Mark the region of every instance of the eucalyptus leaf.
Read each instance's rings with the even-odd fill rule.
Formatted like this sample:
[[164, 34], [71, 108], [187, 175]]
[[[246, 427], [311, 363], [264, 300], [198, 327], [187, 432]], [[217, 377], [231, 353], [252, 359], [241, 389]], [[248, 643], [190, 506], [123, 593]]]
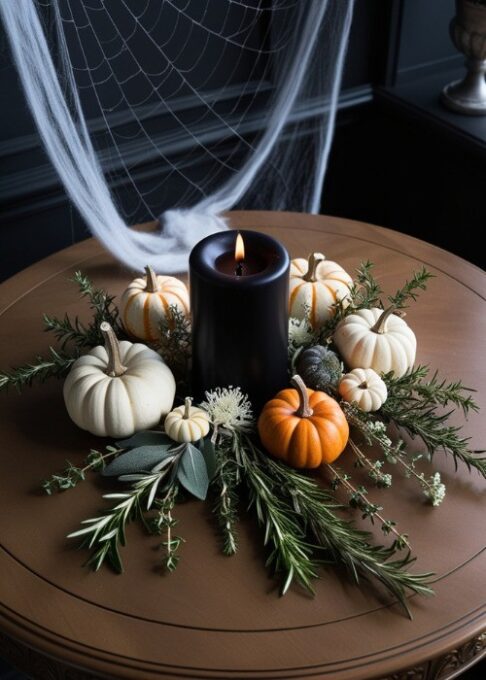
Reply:
[[193, 495], [201, 500], [205, 500], [209, 484], [208, 473], [204, 456], [198, 448], [191, 444], [187, 444], [179, 465], [177, 471], [178, 478], [182, 486]]
[[200, 441], [200, 449], [203, 455], [206, 465], [208, 477], [210, 481], [214, 478], [217, 468], [217, 461], [214, 446], [210, 438], [209, 437]]
[[174, 444], [163, 444], [165, 445], [143, 446], [137, 447], [120, 455], [105, 467], [102, 471], [103, 476], [117, 476], [132, 474], [151, 470], [160, 462], [165, 458], [171, 455], [170, 450]]
[[134, 435], [127, 439], [115, 442], [122, 449], [146, 446], [172, 445], [174, 443], [164, 432], [158, 431], [142, 431], [134, 434]]

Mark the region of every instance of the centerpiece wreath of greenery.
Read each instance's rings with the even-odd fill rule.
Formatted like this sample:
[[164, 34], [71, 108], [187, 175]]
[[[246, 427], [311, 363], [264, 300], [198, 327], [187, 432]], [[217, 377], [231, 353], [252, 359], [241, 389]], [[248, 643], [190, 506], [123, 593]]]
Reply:
[[[114, 476], [127, 485], [124, 490], [103, 496], [115, 504], [96, 517], [83, 521], [82, 528], [69, 535], [82, 538], [82, 544], [92, 551], [87, 563], [97, 571], [105, 561], [121, 573], [120, 547], [125, 545], [125, 531], [127, 523], [139, 518], [150, 533], [162, 535], [163, 567], [170, 572], [177, 567], [183, 538], [176, 534], [175, 505], [189, 495], [211, 501], [224, 555], [232, 556], [238, 551], [238, 519], [243, 508], [255, 513], [268, 554], [266, 563], [281, 579], [281, 594], [285, 594], [294, 581], [312, 593], [323, 563], [344, 567], [355, 582], [377, 581], [395, 596], [409, 615], [406, 592], [431, 595], [431, 573], [412, 574], [409, 569], [413, 561], [408, 535], [399, 532], [394, 521], [383, 516], [383, 507], [371, 501], [366, 486], [355, 486], [350, 475], [334, 465], [325, 466], [331, 482], [327, 490], [313, 477], [268, 456], [258, 440], [251, 404], [238, 387], [222, 387], [208, 392], [200, 407], [209, 415], [211, 431], [198, 442], [178, 444], [161, 431], [140, 432], [101, 451], [92, 450], [81, 467], [68, 462], [67, 467], [42, 483], [47, 494], [72, 488], [96, 470], [107, 476]], [[438, 451], [453, 456], [456, 467], [462, 463], [486, 477], [486, 458], [470, 448], [468, 438], [462, 436], [460, 427], [448, 424], [449, 415], [458, 407], [465, 415], [478, 409], [469, 389], [460, 382], [447, 382], [424, 366], [416, 366], [400, 378], [391, 373], [383, 376], [389, 396], [380, 409], [372, 414], [342, 400], [340, 404], [353, 431], [349, 443], [355, 466], [365, 469], [371, 486], [385, 490], [393, 485], [392, 468], [401, 467], [433, 505], [440, 505], [446, 490], [437, 471], [428, 477], [415, 466], [419, 458], [430, 460]], [[13, 386], [19, 389], [52, 377], [65, 377], [80, 354], [104, 342], [100, 326], [108, 322], [119, 338], [126, 337], [113, 296], [97, 288], [79, 271], [73, 278], [91, 308], [92, 320], [86, 325], [77, 318], [44, 316], [45, 329], [53, 333], [60, 347], [50, 347], [48, 356], [8, 372], [0, 372], [0, 390]], [[358, 310], [384, 306], [382, 289], [372, 274], [371, 262], [360, 265], [346, 305], [336, 301], [332, 317], [316, 332], [306, 318], [289, 320], [289, 366], [292, 374], [301, 352], [315, 346], [332, 347], [333, 333], [341, 319]], [[178, 379], [178, 394], [182, 402], [189, 389], [191, 348], [190, 322], [177, 307], [171, 307], [156, 348]], [[425, 287], [430, 275], [424, 268], [386, 301], [396, 311], [404, 309]], [[357, 528], [344, 511], [351, 507], [373, 523], [377, 522], [388, 539], [388, 545], [375, 545], [371, 533]], [[423, 454], [409, 455], [402, 434], [422, 440]], [[338, 488], [345, 492], [346, 503], [334, 494]], [[393, 441], [388, 434], [389, 425], [394, 431]]]

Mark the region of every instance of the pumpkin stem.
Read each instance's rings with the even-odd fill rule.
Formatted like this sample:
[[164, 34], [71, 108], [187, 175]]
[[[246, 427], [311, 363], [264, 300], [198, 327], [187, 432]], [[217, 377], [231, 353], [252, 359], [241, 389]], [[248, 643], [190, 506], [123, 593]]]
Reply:
[[192, 398], [190, 397], [186, 397], [184, 401], [184, 410], [183, 419], [189, 419], [190, 417], [190, 411], [192, 403]]
[[309, 402], [308, 394], [306, 386], [304, 382], [300, 376], [296, 374], [291, 378], [291, 383], [297, 391], [299, 396], [300, 403], [298, 408], [295, 413], [298, 417], [305, 418], [309, 417], [313, 415], [313, 409], [310, 407]]
[[120, 346], [117, 338], [112, 328], [108, 322], [105, 321], [100, 324], [100, 329], [103, 335], [105, 342], [105, 346], [108, 356], [108, 362], [106, 374], [111, 377], [118, 377], [124, 374], [128, 369], [122, 364], [120, 354]]
[[317, 280], [316, 271], [318, 266], [321, 262], [325, 260], [325, 256], [321, 253], [312, 253], [308, 259], [308, 269], [306, 273], [302, 278], [308, 282], [316, 282]]
[[145, 268], [146, 276], [146, 291], [150, 293], [154, 293], [158, 291], [159, 287], [156, 274], [152, 268], [148, 264]]
[[386, 322], [389, 317], [395, 310], [395, 306], [391, 304], [391, 306], [384, 310], [379, 317], [376, 322], [370, 330], [376, 333], [381, 334], [386, 333]]
[[367, 389], [368, 387], [367, 381], [365, 379], [358, 387], [362, 389]]

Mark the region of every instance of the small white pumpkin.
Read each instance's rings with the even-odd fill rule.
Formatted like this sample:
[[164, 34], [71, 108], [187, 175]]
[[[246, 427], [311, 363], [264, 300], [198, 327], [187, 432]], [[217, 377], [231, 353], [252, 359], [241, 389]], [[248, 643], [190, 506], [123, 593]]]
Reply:
[[385, 402], [388, 396], [386, 384], [378, 374], [371, 368], [356, 368], [342, 377], [339, 384], [338, 391], [345, 401], [356, 404], [359, 408], [366, 412], [370, 412], [377, 411]]
[[156, 352], [142, 344], [125, 341], [118, 342], [111, 326], [104, 321], [100, 327], [107, 345], [94, 347], [89, 353], [76, 360], [64, 384], [63, 392], [67, 410], [71, 418], [80, 428], [99, 436], [107, 436], [115, 438], [130, 436], [138, 431], [151, 428], [158, 425], [162, 417], [169, 412], [173, 404], [176, 386], [172, 372]]
[[120, 313], [123, 326], [130, 335], [147, 342], [155, 342], [160, 336], [160, 324], [167, 316], [170, 306], [175, 306], [188, 316], [190, 307], [188, 290], [185, 284], [175, 277], [156, 275], [152, 268], [148, 266], [145, 269], [147, 277], [140, 277], [133, 280], [123, 294], [120, 303]]
[[289, 291], [290, 299], [290, 316], [300, 319], [304, 317], [306, 308], [310, 310], [309, 320], [313, 328], [318, 328], [333, 315], [332, 306], [339, 300], [346, 300], [349, 295], [350, 288], [353, 283], [352, 279], [342, 267], [334, 262], [326, 260], [324, 255], [320, 253], [312, 253], [307, 260], [303, 258], [292, 259], [290, 270], [290, 287]]
[[347, 316], [338, 324], [334, 336], [334, 341], [342, 357], [349, 368], [372, 368], [379, 373], [394, 371], [396, 377], [400, 377], [413, 367], [416, 354], [416, 337], [405, 321], [393, 313], [395, 307], [390, 307], [385, 310], [375, 308], [359, 310]]
[[210, 421], [209, 416], [203, 409], [192, 406], [192, 398], [186, 397], [184, 405], [177, 407], [170, 412], [165, 419], [164, 426], [165, 431], [170, 438], [180, 443], [185, 443], [198, 441], [208, 434]]

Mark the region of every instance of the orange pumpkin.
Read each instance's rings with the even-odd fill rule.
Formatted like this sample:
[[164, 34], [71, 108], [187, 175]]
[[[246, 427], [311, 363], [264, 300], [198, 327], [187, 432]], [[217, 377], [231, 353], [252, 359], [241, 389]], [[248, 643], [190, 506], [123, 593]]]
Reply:
[[297, 468], [315, 468], [324, 463], [332, 463], [345, 449], [349, 436], [349, 426], [343, 411], [335, 400], [323, 392], [311, 390], [306, 387], [300, 376], [294, 376], [291, 381], [295, 389], [290, 388], [280, 391], [275, 398], [265, 404], [258, 421], [258, 431], [264, 447], [274, 456]]

